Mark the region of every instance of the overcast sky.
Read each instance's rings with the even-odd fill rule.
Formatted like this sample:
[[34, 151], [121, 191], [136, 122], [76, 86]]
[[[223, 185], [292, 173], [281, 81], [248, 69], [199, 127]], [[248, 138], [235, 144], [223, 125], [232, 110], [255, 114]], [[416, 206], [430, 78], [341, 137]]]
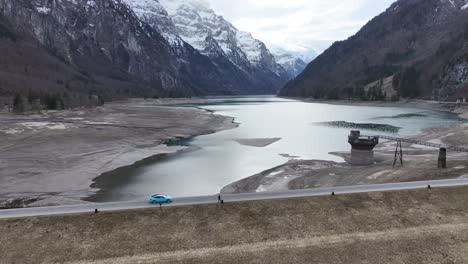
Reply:
[[278, 46], [295, 51], [303, 51], [309, 49], [313, 49], [320, 53], [335, 41], [345, 39], [355, 33], [369, 20], [382, 12], [396, 0], [207, 0], [217, 13], [224, 16], [240, 30], [251, 32], [254, 36], [270, 46]]

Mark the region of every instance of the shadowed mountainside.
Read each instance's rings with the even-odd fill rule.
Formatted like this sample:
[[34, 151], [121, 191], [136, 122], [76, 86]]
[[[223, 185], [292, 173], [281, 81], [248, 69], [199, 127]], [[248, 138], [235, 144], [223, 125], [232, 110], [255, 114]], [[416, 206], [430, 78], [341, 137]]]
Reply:
[[468, 90], [468, 25], [468, 13], [466, 0], [400, 0], [395, 3], [383, 13], [370, 21], [355, 35], [346, 40], [334, 43], [330, 48], [309, 64], [303, 73], [287, 84], [280, 94], [285, 96], [323, 98], [334, 99], [360, 98], [365, 99], [369, 91], [365, 90], [365, 86], [370, 83], [381, 80], [386, 77], [393, 77], [393, 87], [401, 97], [418, 97], [438, 99], [444, 99], [458, 97], [466, 94]]

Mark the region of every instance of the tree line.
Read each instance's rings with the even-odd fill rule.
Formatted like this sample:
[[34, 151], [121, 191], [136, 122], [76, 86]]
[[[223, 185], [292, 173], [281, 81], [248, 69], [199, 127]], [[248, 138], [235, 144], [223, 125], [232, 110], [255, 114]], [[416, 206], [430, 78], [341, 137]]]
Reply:
[[63, 110], [81, 107], [92, 108], [103, 105], [104, 103], [102, 96], [91, 93], [86, 95], [84, 94], [68, 92], [62, 92], [64, 93], [44, 94], [38, 94], [32, 93], [24, 94], [18, 93], [8, 100], [8, 98], [4, 103], [4, 109], [11, 112], [18, 113], [36, 112], [39, 113], [43, 110]]

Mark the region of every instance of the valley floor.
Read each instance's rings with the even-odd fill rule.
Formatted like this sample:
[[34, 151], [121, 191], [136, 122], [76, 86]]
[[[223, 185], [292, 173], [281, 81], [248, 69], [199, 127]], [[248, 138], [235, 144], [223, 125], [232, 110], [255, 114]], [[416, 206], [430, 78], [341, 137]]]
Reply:
[[[207, 99], [166, 99], [164, 100], [133, 100], [107, 104], [103, 107], [85, 110], [49, 112], [38, 115], [22, 115], [0, 114], [0, 208], [31, 206], [41, 206], [84, 203], [79, 199], [93, 194], [97, 191], [91, 187], [95, 178], [104, 173], [129, 166], [136, 166], [166, 154], [185, 150], [185, 147], [165, 145], [168, 140], [210, 133], [235, 127], [232, 118], [213, 114], [207, 111], [190, 107], [173, 107], [178, 104], [206, 103]], [[282, 191], [282, 190], [422, 180], [468, 177], [468, 161], [467, 154], [449, 152], [448, 161], [449, 168], [444, 170], [437, 169], [437, 160], [438, 150], [404, 145], [405, 167], [393, 169], [392, 165], [395, 146], [391, 143], [383, 143], [376, 148], [377, 163], [371, 166], [363, 167], [352, 166], [345, 163], [315, 160], [297, 160], [292, 157], [290, 162], [229, 185], [221, 191], [227, 193]], [[430, 128], [416, 138], [423, 140], [450, 145], [468, 145], [468, 125], [460, 125], [447, 128]], [[462, 107], [451, 109], [452, 105], [442, 105], [421, 101], [416, 102], [378, 103], [352, 103], [362, 105], [372, 105], [431, 108], [436, 110], [453, 110], [463, 116], [468, 115], [468, 108]], [[278, 139], [268, 139], [268, 142], [240, 142], [263, 145]], [[334, 153], [347, 159], [349, 153]], [[344, 103], [340, 101], [326, 103]]]
[[426, 263], [468, 263], [468, 210], [466, 206], [468, 187], [457, 187], [375, 193], [315, 197], [281, 200], [259, 201], [154, 209], [18, 219], [0, 220], [0, 263], [227, 263]]
[[0, 207], [10, 207], [35, 206], [82, 203], [79, 199], [95, 192], [90, 186], [96, 177], [103, 173], [110, 171], [165, 154], [184, 150], [183, 147], [165, 145], [168, 140], [179, 138], [186, 138], [203, 134], [208, 134], [235, 127], [232, 118], [216, 115], [204, 110], [181, 107], [164, 107], [165, 103], [174, 104], [176, 100], [163, 101], [151, 100], [130, 100], [130, 101], [110, 103], [98, 108], [85, 110], [48, 112], [36, 115], [24, 115], [0, 114], [0, 187]]

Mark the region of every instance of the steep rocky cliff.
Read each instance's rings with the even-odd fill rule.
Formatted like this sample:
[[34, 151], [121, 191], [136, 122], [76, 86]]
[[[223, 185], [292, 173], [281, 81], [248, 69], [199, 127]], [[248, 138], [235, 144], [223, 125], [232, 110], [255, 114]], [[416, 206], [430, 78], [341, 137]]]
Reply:
[[[56, 60], [61, 61], [56, 66], [58, 70], [65, 66], [79, 73], [74, 79], [80, 79], [89, 86], [88, 90], [95, 86], [110, 90], [114, 89], [113, 83], [122, 83], [121, 87], [126, 87], [127, 93], [131, 95], [162, 96], [187, 96], [195, 94], [196, 89], [178, 69], [180, 67], [176, 58], [170, 54], [169, 45], [159, 33], [140, 21], [130, 9], [119, 1], [105, 0], [0, 0], [0, 15], [17, 37], [17, 40], [26, 45], [36, 45], [38, 49], [48, 57], [52, 56]], [[16, 61], [7, 52], [3, 68], [7, 71], [11, 68], [9, 64]], [[26, 54], [24, 59], [30, 67], [37, 67], [36, 61], [28, 61], [30, 54]], [[67, 79], [56, 82], [63, 82], [64, 86], [72, 81]], [[37, 78], [45, 78], [39, 72]], [[37, 69], [49, 72], [52, 69]], [[14, 50], [16, 45], [8, 45]], [[122, 92], [113, 90], [118, 94]]]
[[369, 83], [393, 76], [393, 87], [398, 90], [400, 96], [440, 99], [454, 98], [467, 93], [466, 64], [468, 53], [467, 43], [468, 37], [468, 6], [466, 0], [399, 0], [390, 7], [382, 14], [373, 19], [355, 35], [344, 41], [336, 42], [327, 50], [308, 65], [304, 72], [291, 82], [281, 91], [281, 95], [337, 99], [335, 98], [363, 97], [364, 87]]

